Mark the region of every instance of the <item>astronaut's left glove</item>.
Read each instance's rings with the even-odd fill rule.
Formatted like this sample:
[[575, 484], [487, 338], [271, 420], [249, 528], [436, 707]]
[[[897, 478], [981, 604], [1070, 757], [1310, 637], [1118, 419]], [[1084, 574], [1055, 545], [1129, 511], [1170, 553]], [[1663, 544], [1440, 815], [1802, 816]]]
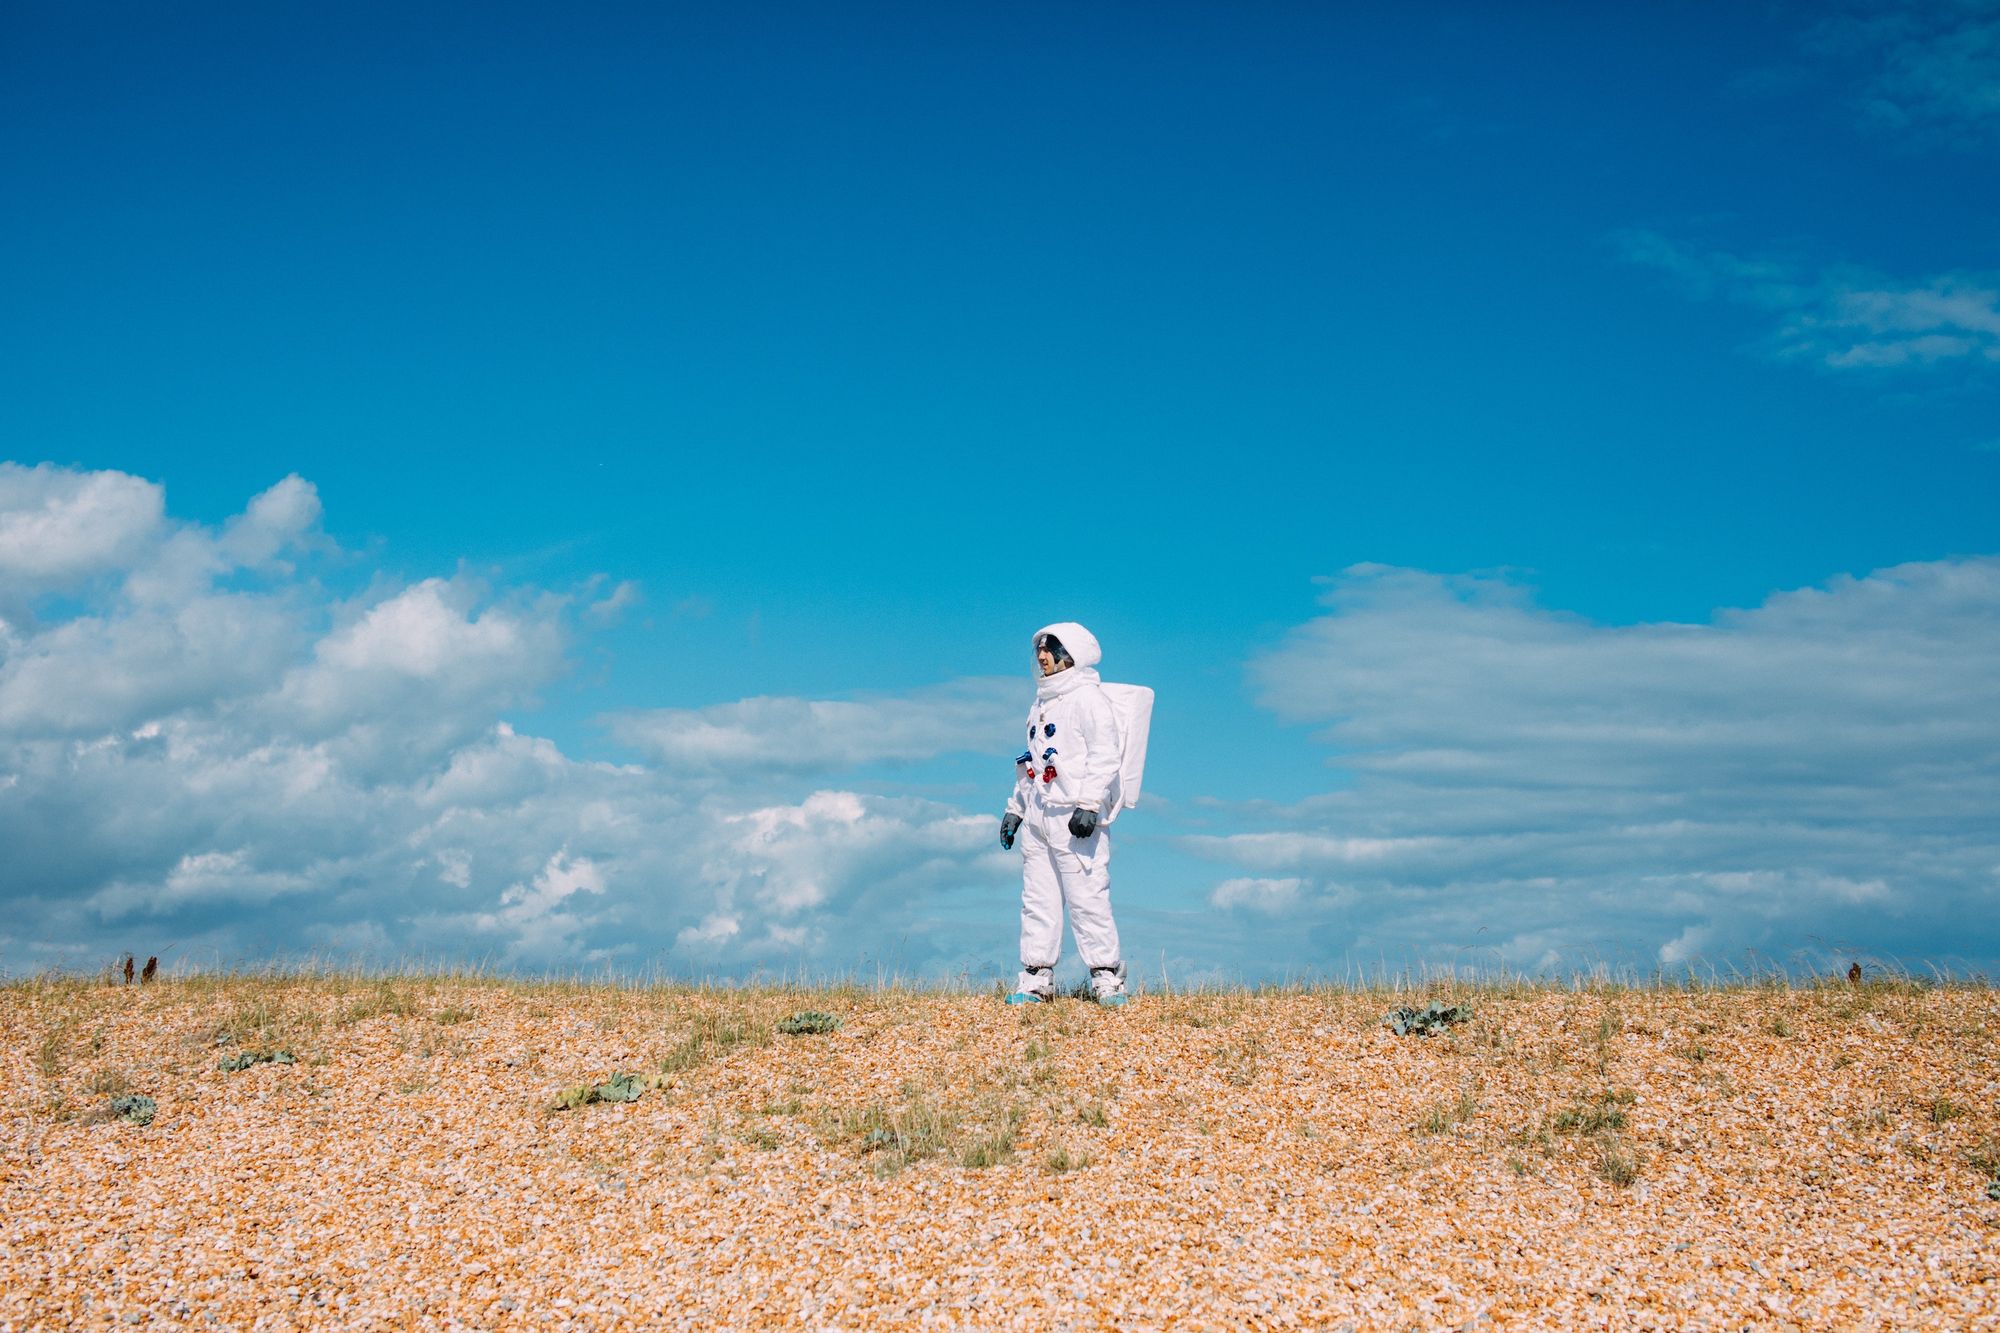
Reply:
[[1068, 829], [1075, 838], [1084, 839], [1091, 837], [1096, 830], [1099, 820], [1098, 812], [1079, 808], [1073, 812], [1068, 821]]

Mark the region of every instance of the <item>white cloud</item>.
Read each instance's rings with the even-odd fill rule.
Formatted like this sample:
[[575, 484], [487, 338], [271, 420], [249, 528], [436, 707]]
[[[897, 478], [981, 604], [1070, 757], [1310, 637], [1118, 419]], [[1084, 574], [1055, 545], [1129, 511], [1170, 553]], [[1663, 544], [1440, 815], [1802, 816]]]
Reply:
[[1277, 879], [1240, 877], [1226, 880], [1219, 884], [1210, 895], [1211, 905], [1222, 910], [1243, 909], [1268, 913], [1280, 913], [1295, 907], [1307, 882], [1297, 877]]
[[216, 545], [234, 566], [258, 566], [274, 559], [284, 551], [311, 540], [321, 520], [322, 510], [316, 487], [293, 473], [252, 499], [244, 513], [228, 521]]
[[164, 713], [191, 706], [211, 706], [270, 686], [286, 666], [302, 637], [296, 618], [270, 597], [244, 594], [203, 594], [174, 607], [125, 606], [55, 624], [37, 633], [12, 638], [0, 663], [0, 734], [84, 735], [132, 728]]
[[440, 579], [431, 579], [368, 608], [358, 621], [320, 641], [315, 653], [332, 675], [365, 674], [401, 675], [429, 681], [468, 669], [483, 674], [495, 663], [506, 663], [519, 656], [524, 636], [518, 623], [503, 612], [489, 611], [474, 618], [470, 611], [471, 596], [462, 588]]
[[321, 510], [315, 487], [292, 474], [252, 499], [243, 513], [228, 520], [219, 532], [194, 524], [163, 524], [158, 541], [126, 564], [122, 592], [127, 603], [172, 607], [208, 590], [215, 579], [243, 568], [282, 574], [290, 570], [280, 556], [319, 549], [334, 550], [317, 529]]
[[0, 461], [0, 588], [19, 596], [67, 587], [90, 576], [122, 569], [156, 536], [164, 520], [164, 491], [160, 486], [120, 472], [78, 472], [43, 464], [32, 468]]
[[683, 929], [676, 937], [676, 947], [695, 955], [705, 955], [735, 939], [740, 934], [741, 924], [739, 917], [729, 913], [715, 912], [708, 915], [697, 925]]
[[[292, 476], [258, 496], [218, 534], [198, 525], [169, 523], [162, 514], [163, 487], [117, 472], [78, 473], [45, 465], [30, 469], [0, 462], [0, 609], [12, 605], [22, 624], [0, 620], [0, 734], [75, 735], [126, 729], [187, 706], [213, 706], [267, 689], [288, 666], [309, 632], [299, 605], [282, 590], [218, 591], [214, 580], [248, 564], [265, 564], [287, 549], [316, 541], [319, 504], [312, 486]], [[115, 576], [82, 610], [47, 626], [33, 626], [35, 599], [52, 592], [76, 590], [79, 579]]]
[[925, 802], [917, 805], [846, 791], [816, 791], [799, 803], [763, 807], [724, 819], [730, 833], [722, 858], [710, 864], [708, 875], [728, 886], [730, 901], [748, 899], [764, 916], [781, 920], [829, 903], [844, 887], [871, 881], [885, 881], [936, 856], [950, 862], [985, 848], [991, 837], [993, 820], [981, 817], [956, 817]]
[[1813, 363], [1835, 371], [1919, 368], [1959, 362], [1977, 366], [2000, 364], [2000, 279], [1958, 273], [1909, 282], [1849, 267], [1813, 272], [1797, 264], [1768, 259], [1750, 259], [1687, 245], [1654, 232], [1634, 231], [1613, 238], [1622, 258], [1669, 274], [1686, 293], [1697, 299], [1720, 299], [1770, 313], [1774, 323], [1760, 350], [1770, 356]]
[[604, 874], [596, 863], [586, 857], [569, 858], [563, 850], [552, 855], [529, 884], [515, 884], [502, 891], [497, 909], [476, 915], [471, 925], [480, 932], [505, 937], [504, 960], [511, 963], [528, 959], [541, 960], [573, 954], [577, 938], [585, 926], [585, 918], [568, 903], [577, 894], [603, 895], [607, 889]]
[[462, 848], [447, 848], [436, 853], [433, 858], [437, 866], [438, 878], [444, 883], [460, 889], [470, 888], [471, 882], [471, 852]]
[[[1327, 614], [1299, 628], [1252, 670], [1262, 702], [1286, 720], [1321, 724], [1317, 737], [1357, 782], [1287, 810], [1272, 828], [1182, 839], [1186, 851], [1272, 879], [1339, 880], [1340, 927], [1320, 933], [1327, 945], [1371, 954], [1440, 945], [1477, 947], [1518, 966], [1615, 950], [1640, 963], [1679, 961], [1696, 940], [1715, 950], [1846, 945], [1886, 953], [1910, 947], [2000, 959], [2000, 933], [1982, 923], [2000, 919], [2000, 824], [2000, 584], [2000, 560], [1988, 558], [1901, 566], [1780, 595], [1700, 624], [1600, 625], [1537, 607], [1526, 590], [1500, 577], [1447, 577], [1376, 566], [1357, 567], [1329, 585]], [[1306, 930], [1335, 916], [1327, 895], [1301, 890], [1292, 909]]]
[[204, 851], [183, 855], [158, 883], [115, 883], [90, 896], [87, 906], [96, 915], [107, 918], [140, 915], [156, 916], [197, 905], [260, 909], [282, 895], [305, 892], [313, 886], [307, 878], [295, 872], [258, 869], [248, 849], [229, 851]]
[[744, 770], [811, 772], [915, 761], [953, 752], [990, 749], [997, 738], [1012, 735], [1029, 694], [1021, 679], [970, 678], [893, 697], [878, 696], [847, 700], [759, 697], [698, 709], [659, 709], [617, 714], [605, 719], [615, 737], [657, 761], [701, 771]]
[[291, 668], [279, 688], [258, 703], [273, 730], [328, 742], [359, 770], [376, 778], [424, 772], [494, 725], [497, 711], [531, 704], [538, 689], [560, 676], [565, 666], [561, 601], [553, 598], [523, 599], [512, 605], [489, 605], [483, 588], [469, 579], [430, 579], [365, 605], [317, 641], [310, 661]]

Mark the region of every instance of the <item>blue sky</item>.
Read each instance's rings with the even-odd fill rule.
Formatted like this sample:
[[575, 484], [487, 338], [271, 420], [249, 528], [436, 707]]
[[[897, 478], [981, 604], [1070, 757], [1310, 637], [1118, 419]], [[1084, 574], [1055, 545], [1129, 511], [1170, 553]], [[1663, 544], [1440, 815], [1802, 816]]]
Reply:
[[1999, 920], [2000, 648], [2000, 8], [1971, 3], [1617, 10], [1264, 6], [436, 7], [13, 5], [0, 26], [0, 622], [0, 967], [17, 971], [171, 947], [193, 963], [299, 953], [473, 957], [511, 966], [735, 973], [875, 967], [981, 978], [1012, 970], [1012, 862], [991, 843], [1034, 626], [1078, 618], [1105, 642], [1107, 673], [1160, 691], [1146, 807], [1121, 822], [1115, 893], [1136, 963], [1244, 980], [1473, 956], [1517, 967], [1730, 965], [1820, 951], [1992, 968]]

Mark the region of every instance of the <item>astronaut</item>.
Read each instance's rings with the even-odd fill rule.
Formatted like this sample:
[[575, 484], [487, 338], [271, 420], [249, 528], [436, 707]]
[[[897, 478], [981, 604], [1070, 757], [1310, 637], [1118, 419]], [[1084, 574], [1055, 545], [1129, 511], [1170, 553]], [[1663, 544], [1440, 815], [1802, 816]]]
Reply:
[[1080, 956], [1090, 972], [1091, 993], [1099, 1004], [1117, 1007], [1125, 1002], [1125, 971], [1109, 898], [1109, 831], [1102, 826], [1117, 810], [1121, 755], [1120, 721], [1095, 668], [1102, 655], [1097, 639], [1079, 623], [1061, 622], [1038, 630], [1033, 640], [1037, 671], [1037, 696], [1027, 716], [1026, 748], [1016, 759], [1016, 782], [1001, 823], [1000, 840], [1005, 849], [1020, 844], [1023, 866], [1019, 978], [1009, 1004], [1047, 1002], [1055, 998], [1053, 971], [1059, 957], [1065, 907]]

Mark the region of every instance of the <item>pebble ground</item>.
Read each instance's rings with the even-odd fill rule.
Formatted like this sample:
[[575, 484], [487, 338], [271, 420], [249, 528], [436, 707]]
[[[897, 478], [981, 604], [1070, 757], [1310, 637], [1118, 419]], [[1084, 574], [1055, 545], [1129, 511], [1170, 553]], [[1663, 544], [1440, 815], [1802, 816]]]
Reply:
[[[2000, 1056], [2000, 1003], [1991, 989], [1877, 984], [1677, 991], [1609, 987], [1141, 996], [1115, 1013], [1075, 1000], [1011, 1010], [992, 997], [912, 991], [625, 989], [435, 979], [187, 978], [138, 987], [48, 978], [0, 986], [0, 1329], [807, 1328], [811, 1329], [2000, 1328]], [[1390, 1004], [1465, 999], [1475, 1016], [1439, 1036], [1397, 1038], [1378, 1022]], [[621, 1070], [654, 1076], [640, 1100], [553, 1109], [563, 1095]], [[838, 1015], [833, 1034], [783, 1036], [779, 1021], [803, 1009]], [[111, 1098], [153, 1097], [149, 1125], [108, 1116]], [[223, 1072], [229, 1056], [282, 1050], [297, 1060]]]

